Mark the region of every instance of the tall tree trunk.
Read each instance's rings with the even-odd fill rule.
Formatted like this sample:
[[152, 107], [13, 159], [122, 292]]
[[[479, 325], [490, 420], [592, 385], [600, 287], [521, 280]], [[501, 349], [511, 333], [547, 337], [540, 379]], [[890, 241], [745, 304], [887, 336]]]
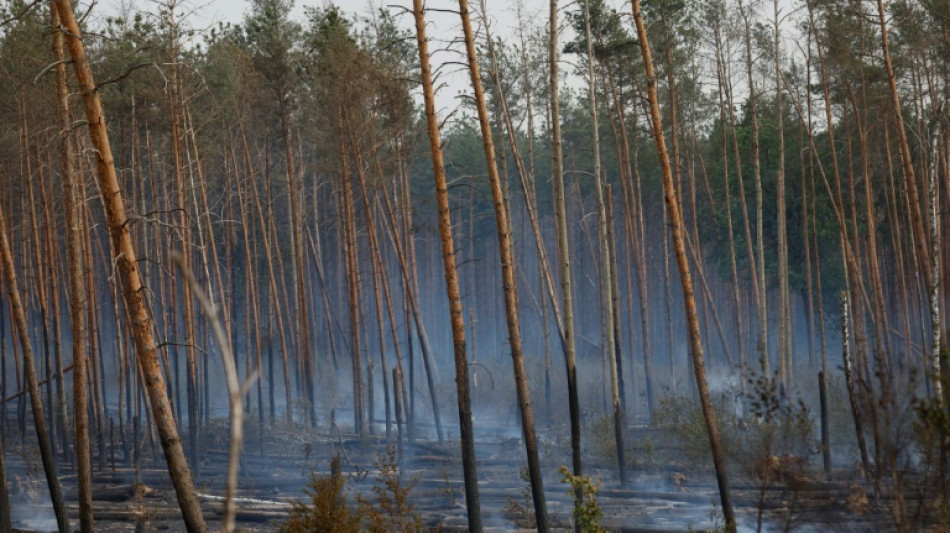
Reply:
[[[343, 246], [345, 251], [351, 340], [350, 346], [351, 350], [354, 421], [356, 433], [362, 438], [364, 434], [364, 402], [361, 357], [361, 341], [360, 284], [355, 216], [355, 211], [349, 167], [349, 157], [345, 141], [341, 140], [340, 145], [341, 180], [343, 193], [344, 241]], [[341, 115], [341, 135], [344, 126]]]
[[295, 301], [295, 315], [297, 319], [298, 347], [298, 366], [303, 375], [299, 376], [301, 380], [307, 415], [312, 429], [316, 427], [316, 418], [312, 363], [309, 332], [310, 328], [307, 310], [306, 287], [305, 282], [306, 278], [303, 266], [303, 253], [304, 247], [302, 235], [303, 222], [301, 200], [297, 196], [304, 194], [297, 182], [298, 178], [292, 149], [293, 143], [290, 125], [288, 104], [285, 97], [280, 96], [279, 109], [282, 136], [284, 141], [286, 164], [286, 176], [288, 188], [288, 200], [290, 204], [291, 230], [291, 248], [293, 252], [292, 275], [297, 297]]
[[[61, 142], [61, 158], [63, 185], [69, 292], [69, 310], [71, 326], [73, 373], [73, 399], [74, 453], [77, 476], [78, 500], [81, 533], [92, 533], [94, 526], [93, 519], [91, 463], [87, 405], [86, 374], [87, 351], [84, 312], [86, 302], [82, 247], [82, 225], [78, 207], [81, 187], [77, 186], [77, 179], [72, 166], [72, 147], [71, 122], [68, 105], [68, 91], [65, 63], [58, 64], [55, 71]], [[56, 9], [51, 9], [53, 46], [54, 56], [61, 62], [64, 57], [64, 37], [60, 27], [60, 18]]]
[[[753, 73], [752, 26], [750, 21], [751, 13], [745, 9], [740, 2], [740, 13], [744, 22], [744, 38], [746, 49], [746, 65], [749, 94], [748, 102], [752, 125], [753, 174], [755, 190], [756, 216], [756, 239], [758, 278], [758, 284], [761, 292], [758, 302], [758, 340], [757, 347], [760, 358], [760, 368], [763, 374], [769, 374], [768, 327], [767, 285], [765, 274], [763, 216], [763, 198], [761, 174], [760, 143], [760, 137], [757, 110], [757, 101]], [[746, 9], [751, 10], [751, 6]]]
[[[474, 35], [471, 25], [467, 0], [459, 0], [459, 7], [466, 47], [468, 66], [478, 115], [492, 196], [501, 262], [501, 273], [506, 315], [506, 321], [517, 395], [521, 416], [524, 441], [527, 458], [537, 530], [546, 532], [549, 528], [532, 406], [525, 369], [518, 304], [516, 266], [512, 243], [512, 232], [503, 194], [501, 178], [498, 171], [492, 134], [475, 48]], [[486, 9], [483, 1], [482, 10]]]
[[142, 371], [168, 465], [169, 471], [189, 533], [203, 533], [207, 530], [197, 498], [194, 484], [171, 411], [152, 333], [152, 325], [145, 302], [143, 283], [139, 275], [135, 251], [133, 247], [124, 206], [118, 183], [104, 116], [95, 83], [86, 57], [79, 27], [68, 0], [52, 0], [66, 31], [66, 42], [81, 90], [91, 141], [95, 150], [98, 175], [110, 233], [116, 253], [115, 262], [122, 286], [138, 360]]
[[647, 92], [652, 120], [653, 134], [659, 156], [663, 180], [664, 195], [667, 206], [675, 253], [680, 272], [694, 371], [718, 483], [726, 530], [736, 531], [736, 518], [732, 504], [721, 440], [707, 380], [695, 300], [685, 246], [684, 230], [670, 163], [663, 132], [654, 71], [648, 38], [642, 16], [640, 0], [631, 0], [633, 13], [647, 81]]
[[70, 529], [61, 487], [53, 455], [53, 451], [40, 394], [33, 350], [30, 341], [28, 327], [19, 289], [2, 206], [0, 206], [0, 259], [6, 280], [12, 321], [17, 331], [23, 356], [25, 379], [31, 405], [35, 428], [43, 466], [58, 527], [60, 532], [66, 532]]
[[[898, 145], [901, 158], [915, 246], [925, 287], [930, 294], [938, 276], [933, 266], [934, 262], [928, 244], [930, 240], [925, 232], [911, 150], [905, 129], [900, 97], [898, 91], [896, 78], [890, 55], [886, 14], [883, 0], [877, 0], [877, 7], [880, 29], [881, 46], [898, 136]], [[937, 331], [932, 332], [932, 339], [930, 369], [933, 374], [934, 395], [938, 402], [942, 403], [942, 371], [939, 353], [939, 298], [930, 298], [931, 323], [938, 325]]]
[[[362, 203], [364, 209], [368, 236], [375, 308], [377, 324], [385, 410], [387, 442], [391, 437], [391, 423], [392, 411], [389, 388], [389, 375], [385, 341], [381, 283], [385, 278], [382, 262], [377, 260], [379, 253], [379, 247], [374, 220], [367, 190], [367, 182], [360, 150], [356, 140], [351, 134], [350, 142], [353, 147], [356, 171], [360, 187]], [[371, 430], [373, 423], [373, 408], [369, 412], [369, 421]], [[368, 374], [368, 379], [371, 384], [373, 380], [372, 368], [370, 368]]]
[[722, 30], [719, 16], [716, 15], [714, 28], [718, 89], [718, 99], [722, 137], [723, 181], [724, 197], [730, 258], [730, 265], [733, 287], [732, 295], [735, 315], [736, 335], [739, 359], [739, 380], [741, 389], [745, 393], [746, 385], [744, 374], [746, 365], [744, 349], [741, 305], [735, 241], [732, 216], [732, 203], [730, 189], [728, 136], [724, 97], [727, 91], [726, 86], [726, 74], [722, 51]]
[[[549, 19], [549, 53], [552, 143], [553, 147], [553, 181], [558, 259], [560, 274], [564, 329], [564, 346], [571, 432], [572, 464], [573, 475], [578, 476], [582, 475], [581, 426], [577, 376], [574, 331], [574, 305], [572, 291], [572, 281], [563, 174], [563, 160], [559, 94], [558, 23], [558, 0], [550, 0]], [[583, 498], [579, 488], [575, 492], [575, 511], [580, 508]]]
[[785, 195], [785, 155], [783, 91], [782, 86], [779, 0], [773, 0], [774, 58], [774, 69], [776, 88], [776, 126], [778, 137], [778, 168], [776, 172], [778, 253], [779, 287], [779, 371], [780, 381], [787, 387], [792, 383], [791, 340], [791, 324], [789, 294], [789, 284], [786, 204]]
[[413, 0], [413, 8], [428, 131], [435, 184], [444, 272], [451, 317], [458, 400], [462, 460], [469, 531], [481, 533], [482, 526], [475, 458], [475, 452], [465, 335], [465, 327], [457, 274], [448, 195], [438, 121], [435, 108], [435, 101], [422, 0]]
[[584, 6], [585, 16], [585, 29], [587, 45], [588, 83], [593, 134], [594, 168], [594, 185], [597, 202], [598, 220], [598, 237], [601, 258], [602, 314], [603, 318], [602, 339], [607, 356], [610, 373], [610, 385], [614, 424], [617, 460], [621, 486], [626, 486], [626, 469], [623, 445], [623, 420], [620, 403], [618, 374], [614, 332], [613, 284], [610, 267], [612, 263], [608, 234], [608, 222], [601, 175], [599, 112], [597, 105], [597, 96], [592, 34], [590, 20], [590, 0], [585, 0]]

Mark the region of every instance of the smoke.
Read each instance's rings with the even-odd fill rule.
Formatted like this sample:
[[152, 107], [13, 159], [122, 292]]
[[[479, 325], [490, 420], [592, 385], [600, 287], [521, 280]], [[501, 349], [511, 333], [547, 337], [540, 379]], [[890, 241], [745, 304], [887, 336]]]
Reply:
[[45, 505], [14, 505], [11, 509], [11, 518], [12, 526], [16, 529], [39, 532], [54, 532], [58, 531], [55, 515], [51, 504]]

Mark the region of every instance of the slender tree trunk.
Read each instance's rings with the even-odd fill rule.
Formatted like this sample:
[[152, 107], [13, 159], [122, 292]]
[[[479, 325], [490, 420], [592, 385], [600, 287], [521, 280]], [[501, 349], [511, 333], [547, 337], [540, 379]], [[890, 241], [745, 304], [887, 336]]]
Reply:
[[34, 355], [30, 341], [28, 327], [19, 289], [2, 206], [0, 206], [0, 258], [6, 281], [12, 320], [18, 334], [24, 361], [23, 367], [43, 466], [58, 527], [60, 532], [66, 532], [70, 530], [65, 504], [55, 462], [38, 383]]
[[[362, 438], [364, 434], [364, 403], [361, 356], [360, 285], [355, 215], [355, 210], [349, 166], [349, 154], [347, 150], [345, 141], [340, 140], [340, 147], [341, 177], [343, 194], [344, 238], [344, 247], [346, 264], [351, 342], [350, 344], [352, 367], [354, 423], [356, 432]], [[341, 133], [343, 125], [341, 116]]]
[[732, 204], [730, 188], [728, 136], [724, 97], [726, 93], [725, 67], [722, 55], [722, 38], [720, 20], [717, 15], [714, 28], [715, 40], [715, 53], [716, 57], [719, 105], [722, 139], [723, 179], [724, 199], [730, 256], [730, 265], [733, 287], [734, 318], [736, 326], [736, 336], [739, 360], [739, 380], [742, 391], [746, 391], [746, 383], [744, 377], [746, 363], [745, 359], [739, 282], [732, 214]]
[[[417, 285], [412, 282], [417, 277], [414, 272], [415, 255], [413, 242], [414, 238], [410, 231], [406, 231], [405, 243], [400, 237], [394, 209], [389, 198], [385, 181], [381, 181], [389, 223], [389, 235], [393, 243], [402, 275], [405, 295], [407, 302], [407, 325], [411, 316], [419, 338], [430, 396], [433, 408], [433, 415], [439, 442], [443, 441], [443, 434], [438, 400], [435, 388], [435, 369], [427, 333], [420, 314]], [[414, 399], [408, 407], [407, 434], [409, 442], [414, 442], [415, 404]], [[414, 382], [413, 359], [413, 343], [409, 334], [408, 355], [410, 367], [410, 398], [411, 400]], [[403, 221], [410, 225], [412, 224], [407, 218], [411, 212], [411, 207], [405, 204], [406, 214]], [[403, 203], [408, 205], [408, 196], [406, 196]]]
[[469, 531], [477, 533], [482, 532], [482, 526], [475, 458], [474, 438], [469, 387], [468, 364], [466, 356], [465, 327], [457, 274], [448, 195], [439, 129], [430, 64], [422, 0], [413, 0], [413, 9], [423, 88], [423, 92], [438, 208], [439, 226], [447, 294], [451, 315], [458, 400], [461, 447]]
[[151, 321], [145, 304], [143, 283], [139, 275], [135, 251], [132, 244], [121, 194], [119, 189], [105, 121], [96, 87], [81, 39], [81, 33], [68, 0], [52, 0], [67, 33], [66, 41], [83, 97], [83, 102], [91, 139], [96, 155], [97, 169], [110, 232], [116, 253], [115, 261], [128, 311], [138, 360], [144, 375], [154, 416], [168, 464], [170, 476], [174, 485], [187, 529], [191, 533], [202, 533], [207, 530], [197, 498], [194, 483], [183, 451], [166, 392], [164, 380], [158, 361]]
[[[931, 259], [928, 248], [929, 239], [925, 231], [912, 155], [905, 128], [900, 97], [898, 91], [896, 77], [890, 56], [888, 31], [886, 21], [886, 13], [883, 0], [877, 0], [877, 8], [881, 32], [880, 37], [885, 70], [887, 77], [897, 132], [898, 136], [897, 140], [903, 168], [906, 190], [910, 207], [910, 213], [915, 245], [925, 286], [929, 288], [933, 286], [934, 271], [931, 264]], [[939, 388], [934, 390], [937, 397], [940, 397]], [[939, 387], [939, 378], [935, 385]]]
[[[573, 475], [582, 476], [581, 424], [576, 364], [574, 324], [574, 305], [572, 293], [572, 281], [563, 174], [563, 160], [559, 94], [558, 23], [558, 0], [550, 0], [549, 19], [549, 55], [552, 141], [553, 145], [553, 181], [558, 257], [560, 272], [564, 333], [564, 350], [568, 388], [569, 411], [571, 430], [572, 467]], [[580, 489], [575, 491], [575, 512], [579, 509], [583, 499]]]
[[866, 479], [870, 474], [870, 464], [864, 434], [854, 377], [853, 360], [851, 353], [850, 332], [850, 310], [849, 299], [846, 291], [841, 291], [840, 295], [841, 315], [841, 329], [843, 348], [843, 366], [850, 405], [863, 468], [863, 475]]
[[[367, 182], [357, 141], [351, 136], [355, 159], [355, 165], [359, 182], [363, 207], [365, 213], [370, 252], [370, 259], [373, 278], [373, 289], [377, 322], [384, 400], [386, 423], [386, 434], [387, 442], [391, 437], [391, 422], [392, 411], [389, 388], [389, 376], [384, 329], [383, 309], [380, 284], [385, 277], [382, 262], [377, 260], [379, 249], [377, 234], [367, 190]], [[373, 423], [373, 409], [369, 411], [369, 420], [371, 428]], [[371, 369], [368, 375], [369, 382], [373, 380]]]
[[640, 0], [631, 0], [633, 13], [647, 81], [647, 92], [652, 120], [653, 133], [662, 169], [665, 201], [667, 205], [675, 253], [680, 273], [687, 320], [693, 366], [717, 478], [726, 530], [735, 532], [736, 528], [736, 519], [732, 504], [725, 463], [724, 453], [706, 375], [699, 326], [688, 261], [686, 255], [683, 223], [677, 198], [677, 192], [674, 187], [670, 161], [663, 133], [653, 65], [648, 39], [641, 11]]
[[[86, 328], [84, 320], [84, 310], [86, 303], [82, 250], [82, 226], [78, 207], [81, 188], [76, 185], [77, 176], [73, 173], [71, 122], [68, 105], [68, 93], [65, 62], [56, 67], [57, 100], [61, 141], [61, 158], [63, 185], [69, 292], [69, 310], [71, 326], [73, 373], [73, 419], [80, 528], [83, 533], [91, 533], [94, 527], [93, 518], [91, 462], [87, 407], [88, 403], [85, 377], [87, 373]], [[64, 37], [60, 27], [60, 19], [57, 9], [51, 9], [53, 46], [54, 56], [61, 62], [64, 57]], [[5, 416], [5, 409], [0, 416]]]
[[588, 85], [590, 102], [590, 111], [592, 119], [594, 160], [594, 185], [597, 202], [598, 220], [598, 237], [601, 259], [602, 312], [603, 320], [602, 336], [610, 371], [610, 385], [614, 424], [617, 460], [621, 486], [626, 486], [626, 469], [623, 445], [623, 420], [620, 403], [619, 386], [614, 330], [613, 285], [610, 266], [612, 262], [608, 237], [608, 222], [603, 189], [601, 171], [599, 120], [593, 47], [593, 40], [590, 21], [590, 0], [585, 0], [584, 6], [585, 14], [585, 27], [587, 46]]
[[[0, 533], [12, 533], [11, 514], [11, 509], [9, 496], [7, 488], [5, 458], [4, 460], [3, 432], [0, 432]], [[2, 406], [2, 416], [6, 417], [6, 410], [5, 403], [0, 402]]]
[[309, 333], [310, 329], [307, 308], [305, 273], [303, 266], [303, 252], [304, 248], [302, 234], [303, 222], [301, 202], [297, 194], [304, 194], [297, 182], [298, 178], [292, 149], [293, 143], [289, 119], [288, 105], [285, 97], [281, 97], [279, 113], [286, 160], [288, 195], [291, 210], [290, 214], [292, 230], [291, 235], [291, 248], [293, 252], [292, 275], [297, 295], [295, 305], [298, 333], [298, 365], [302, 374], [300, 377], [305, 398], [307, 414], [312, 429], [316, 427], [316, 417], [312, 362]]
[[[535, 514], [537, 530], [546, 532], [549, 528], [532, 406], [525, 369], [518, 304], [516, 266], [512, 243], [512, 234], [496, 160], [491, 128], [475, 49], [474, 34], [471, 26], [467, 0], [459, 0], [459, 7], [465, 41], [469, 71], [478, 114], [494, 209], [498, 240], [508, 336], [520, 412]], [[482, 2], [483, 12], [486, 5]]]
[[787, 387], [792, 383], [791, 340], [791, 321], [790, 312], [787, 231], [787, 221], [785, 191], [785, 162], [784, 111], [782, 100], [782, 86], [779, 0], [773, 0], [774, 56], [774, 69], [776, 88], [776, 126], [778, 137], [778, 168], [776, 174], [779, 287], [779, 371], [780, 381]]
[[[242, 124], [242, 143], [254, 204], [256, 208], [260, 225], [262, 239], [264, 243], [270, 290], [270, 299], [277, 321], [279, 339], [282, 357], [285, 392], [285, 421], [289, 424], [292, 420], [292, 391], [290, 383], [289, 360], [285, 331], [283, 313], [278, 290], [274, 265], [275, 259], [275, 252], [271, 245], [269, 227], [262, 206], [260, 195], [258, 191], [255, 175], [252, 169], [250, 153], [245, 132]], [[270, 388], [273, 394], [273, 387]]]
[[752, 32], [750, 18], [751, 14], [740, 4], [740, 12], [744, 22], [745, 34], [747, 79], [749, 86], [749, 110], [753, 129], [752, 140], [753, 174], [755, 190], [756, 216], [756, 239], [758, 278], [758, 284], [761, 290], [759, 301], [758, 315], [758, 323], [759, 329], [757, 346], [760, 358], [760, 368], [765, 375], [769, 374], [768, 326], [767, 287], [765, 273], [763, 215], [763, 196], [761, 175], [760, 140], [760, 131], [757, 113], [757, 101], [753, 73], [753, 61]]

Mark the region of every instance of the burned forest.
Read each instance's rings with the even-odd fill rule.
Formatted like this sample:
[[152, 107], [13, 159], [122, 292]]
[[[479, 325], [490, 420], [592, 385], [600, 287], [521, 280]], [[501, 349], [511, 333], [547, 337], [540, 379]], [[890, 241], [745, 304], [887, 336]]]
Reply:
[[311, 0], [0, 0], [0, 532], [187, 531], [319, 533], [455, 531], [674, 532], [950, 532], [950, 245], [950, 4], [945, 0], [402, 0], [398, 2]]

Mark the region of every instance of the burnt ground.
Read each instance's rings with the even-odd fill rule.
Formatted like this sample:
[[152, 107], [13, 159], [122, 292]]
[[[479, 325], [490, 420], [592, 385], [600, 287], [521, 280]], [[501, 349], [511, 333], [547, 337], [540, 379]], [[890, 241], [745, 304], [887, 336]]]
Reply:
[[[239, 490], [238, 530], [250, 532], [278, 530], [294, 502], [303, 501], [311, 472], [327, 474], [332, 456], [340, 455], [350, 501], [358, 494], [373, 501], [378, 472], [373, 464], [386, 456], [385, 438], [378, 435], [362, 440], [337, 432], [312, 435], [297, 430], [274, 433], [263, 445], [251, 434], [244, 452]], [[612, 460], [607, 457], [589, 459], [586, 472], [601, 483], [597, 499], [604, 516], [601, 524], [616, 532], [678, 532], [715, 530], [721, 523], [716, 485], [711, 472], [673, 459], [663, 460], [663, 439], [657, 437], [651, 465], [637, 464], [635, 449], [627, 486], [621, 489]], [[761, 508], [763, 531], [888, 531], [891, 521], [883, 503], [868, 495], [873, 491], [844, 471], [836, 481], [818, 480], [817, 468], [809, 464], [795, 475], [766, 486], [734, 478], [733, 493], [741, 531], [755, 531]], [[185, 531], [163, 461], [146, 442], [142, 453], [152, 456], [137, 471], [122, 460], [122, 447], [108, 448], [100, 470], [94, 456], [94, 508], [98, 531]], [[445, 443], [422, 438], [403, 454], [402, 479], [412, 486], [410, 501], [430, 531], [465, 531], [464, 495], [458, 452], [449, 429]], [[476, 443], [482, 512], [487, 531], [506, 531], [531, 528], [530, 495], [523, 473], [524, 452], [518, 437], [481, 435]], [[6, 459], [14, 506], [14, 525], [21, 531], [56, 530], [38, 458], [30, 446], [7, 447]], [[219, 531], [226, 465], [226, 439], [210, 430], [204, 440], [196, 481], [210, 529]], [[547, 501], [551, 520], [565, 530], [570, 527], [571, 499], [556, 467], [570, 462], [570, 451], [551, 432], [540, 432]], [[61, 463], [60, 470], [71, 517], [76, 525], [76, 479], [69, 463]], [[656, 431], [647, 428], [631, 429], [634, 442], [638, 433]], [[669, 446], [669, 457], [675, 457], [675, 447]]]

